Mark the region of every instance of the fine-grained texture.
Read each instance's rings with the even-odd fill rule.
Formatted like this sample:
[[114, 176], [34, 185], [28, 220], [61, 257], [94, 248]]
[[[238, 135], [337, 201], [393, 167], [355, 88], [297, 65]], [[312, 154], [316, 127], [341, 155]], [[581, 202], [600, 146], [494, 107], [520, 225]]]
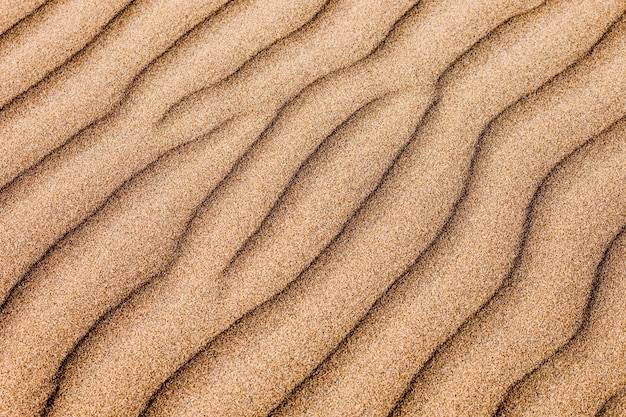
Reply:
[[[0, 64], [0, 109], [9, 100], [40, 80], [48, 73], [57, 67], [81, 49], [127, 4], [129, 0], [95, 0], [91, 1], [77, 0], [58, 0], [49, 2], [31, 17], [23, 20], [9, 32], [0, 37], [0, 48], [10, 52], [3, 55]], [[83, 30], [76, 31], [77, 26]]]
[[139, 71], [160, 55], [182, 35], [223, 4], [227, 0], [137, 0], [129, 4], [117, 18], [84, 49], [71, 60], [25, 94], [0, 110], [0, 163], [0, 187], [4, 185], [52, 150], [61, 145], [86, 126], [103, 117], [115, 107]]
[[[581, 416], [595, 416], [605, 402], [620, 388], [626, 385], [626, 332], [626, 310], [623, 305], [626, 294], [626, 234], [623, 230], [618, 238], [613, 242], [603, 262], [587, 320], [583, 327], [564, 348], [551, 357], [535, 371], [522, 380], [508, 396], [498, 412], [497, 416], [549, 416], [558, 415]], [[625, 126], [621, 126], [621, 132], [613, 132], [611, 134], [626, 135]]]
[[597, 417], [617, 417], [622, 416], [626, 414], [626, 390], [624, 390], [612, 398], [606, 403], [604, 407], [597, 415]]
[[[183, 255], [168, 273], [131, 299], [103, 325], [94, 330], [94, 337], [86, 341], [87, 346], [80, 348], [90, 351], [92, 355], [78, 355], [70, 375], [99, 374], [110, 376], [102, 384], [123, 395], [128, 394], [115, 381], [130, 372], [139, 373], [154, 366], [155, 362], [161, 363], [167, 375], [188, 360], [200, 347], [247, 311], [273, 295], [295, 277], [329, 241], [346, 218], [345, 213], [305, 260], [296, 265], [293, 272], [274, 278], [266, 265], [276, 270], [276, 251], [265, 243], [259, 249], [271, 255], [269, 259], [253, 259], [253, 268], [270, 276], [259, 275], [240, 278], [235, 269], [230, 269], [224, 277], [221, 272], [253, 232], [288, 182], [290, 176], [324, 136], [314, 131], [312, 137], [303, 136], [296, 122], [310, 122], [310, 111], [320, 107], [316, 101], [298, 99], [286, 108], [273, 125], [201, 211], [198, 218], [204, 222], [190, 230], [190, 239], [182, 246]], [[408, 123], [407, 127], [397, 126], [403, 130], [391, 133], [390, 139], [400, 141], [388, 149], [386, 158], [374, 146], [371, 158], [378, 158], [383, 164], [368, 185], [362, 184], [351, 211], [375, 184], [385, 168], [385, 160], [390, 162], [414, 129], [420, 114], [430, 100], [429, 91], [418, 86], [404, 87], [405, 94], [391, 94], [370, 105], [333, 135], [317, 151], [316, 156], [293, 182], [295, 188], [316, 175], [316, 160], [336, 165], [328, 171], [331, 175], [320, 184], [309, 184], [308, 194], [317, 188], [325, 194], [310, 202], [304, 199], [299, 206], [289, 208], [285, 217], [297, 222], [316, 221], [300, 208], [307, 205], [328, 216], [327, 210], [320, 208], [321, 198], [335, 198], [343, 186], [334, 170], [341, 169], [351, 176], [351, 168], [341, 161], [342, 154], [330, 153], [334, 141], [359, 141], [359, 131], [366, 129], [363, 139], [376, 140], [368, 137], [373, 132], [362, 124], [361, 119], [380, 114], [381, 109], [404, 102], [405, 110], [417, 114], [401, 123]], [[149, 389], [130, 398], [136, 401], [165, 380], [156, 373], [145, 375]], [[306, 249], [294, 241], [303, 230], [292, 227], [285, 243], [305, 253]], [[78, 402], [61, 395], [53, 410], [69, 409]], [[207, 288], [190, 292], [188, 288], [196, 288], [209, 282], [216, 282], [215, 295]], [[280, 214], [289, 201], [291, 187], [275, 211]], [[101, 340], [109, 340], [112, 331], [121, 344], [110, 343], [102, 344]], [[180, 313], [182, 308], [195, 310], [194, 317], [186, 317]], [[142, 343], [150, 343], [152, 351], [148, 356], [144, 352]], [[405, 18], [398, 30], [416, 22]], [[248, 203], [245, 211], [236, 208], [243, 199]], [[501, 14], [509, 13], [507, 2], [503, 2]], [[344, 158], [359, 158], [354, 149]], [[167, 299], [154, 296], [155, 291], [159, 294], [169, 293]], [[470, 31], [468, 35], [475, 38], [482, 33]], [[459, 19], [470, 19], [472, 15], [458, 15]], [[450, 35], [460, 37], [463, 32], [453, 31]], [[256, 237], [263, 236], [266, 228], [262, 227]], [[383, 147], [382, 138], [373, 143]], [[481, 24], [487, 26], [493, 24], [487, 19]], [[262, 171], [264, 181], [259, 183], [258, 178]], [[338, 187], [336, 192], [330, 192], [330, 186]], [[178, 332], [187, 333], [184, 341]], [[104, 398], [114, 398], [103, 392]], [[364, 146], [357, 143], [345, 146]], [[348, 176], [344, 184], [351, 183]], [[215, 311], [217, 304], [222, 310]]]
[[625, 311], [623, 285], [626, 209], [626, 0], [0, 0], [0, 417], [199, 417], [620, 416], [626, 413]]
[[0, 403], [16, 410], [20, 408], [35, 410], [41, 407], [41, 403], [23, 400], [40, 387], [44, 387], [40, 398], [47, 398], [52, 392], [53, 380], [63, 360], [99, 317], [123, 300], [135, 288], [165, 268], [174, 255], [178, 240], [198, 206], [226, 174], [232, 165], [270, 120], [268, 115], [252, 114], [248, 117], [236, 118], [214, 133], [166, 154], [143, 173], [110, 197], [105, 207], [67, 236], [27, 275], [11, 295], [0, 316]]
[[46, 0], [25, 0], [21, 1], [9, 0], [3, 0], [0, 4], [0, 32], [1, 34], [37, 9], [40, 6], [46, 2]]
[[[137, 93], [131, 90], [128, 99], [109, 117], [89, 126], [66, 145], [46, 157], [42, 162], [20, 176], [7, 187], [0, 199], [0, 208], [6, 215], [0, 222], [0, 241], [6, 250], [0, 254], [0, 299], [4, 298], [7, 292], [17, 280], [55, 241], [74, 227], [103, 203], [108, 195], [164, 152], [207, 133], [219, 125], [211, 122], [202, 132], [192, 136], [164, 132], [155, 126], [161, 113], [147, 112], [146, 102], [160, 110], [164, 110], [160, 101], [172, 99], [172, 94], [160, 96], [163, 85], [156, 77], [164, 72], [177, 71], [164, 65], [146, 74], [146, 83], [138, 82]], [[13, 138], [29, 141], [28, 135], [11, 126], [6, 128]], [[201, 63], [206, 64], [234, 69], [230, 60]], [[95, 80], [106, 83], [106, 78], [98, 78], [92, 69], [87, 68], [84, 72]], [[194, 78], [203, 72], [192, 67], [185, 77]], [[244, 37], [249, 34], [239, 30], [239, 24], [226, 27]], [[13, 162], [19, 158], [9, 152], [0, 154]], [[49, 138], [55, 134], [49, 128], [40, 132]], [[63, 74], [71, 83], [77, 79], [65, 73], [69, 70], [64, 68]], [[27, 124], [30, 129], [33, 125], [20, 117], [18, 122]], [[171, 57], [167, 54], [161, 57], [155, 65]], [[252, 53], [265, 45], [253, 45]], [[185, 95], [185, 90], [178, 88], [176, 94]], [[219, 20], [212, 29], [219, 29], [221, 25]], [[106, 57], [102, 56], [103, 64], [110, 63]], [[212, 33], [205, 30], [203, 40]], [[88, 88], [84, 82], [77, 85], [81, 88]], [[56, 123], [59, 127], [67, 128], [67, 124]], [[219, 71], [207, 75], [219, 77]], [[24, 146], [15, 148], [20, 152], [24, 152]], [[215, 47], [219, 46], [219, 39], [214, 39]], [[234, 19], [238, 16], [236, 12], [228, 18]], [[94, 61], [85, 58], [88, 66]], [[35, 146], [40, 142], [30, 138]], [[103, 99], [101, 90], [96, 97]], [[148, 89], [154, 92], [149, 95], [145, 94]], [[188, 44], [176, 45], [181, 49]], [[186, 88], [193, 88], [195, 84], [191, 83]], [[280, 15], [272, 17], [281, 21]], [[280, 28], [287, 33], [289, 28]], [[245, 55], [238, 58], [245, 61]], [[59, 104], [52, 99], [51, 104]], [[180, 81], [176, 77], [172, 82]], [[179, 13], [185, 12], [174, 8]], [[77, 103], [67, 100], [72, 105]]]
[[[491, 296], [510, 268], [521, 236], [524, 217], [533, 192], [551, 167], [588, 137], [586, 132], [561, 138], [560, 132], [540, 135], [523, 132], [528, 123], [482, 137], [476, 159], [466, 195], [459, 204], [442, 237], [424, 253], [413, 268], [364, 319], [350, 337], [310, 381], [289, 399], [275, 415], [326, 415], [332, 410], [346, 416], [379, 415], [388, 413], [405, 390], [413, 375], [426, 361], [434, 349]], [[473, 149], [488, 121], [513, 101], [548, 79], [586, 51], [626, 7], [622, 2], [614, 2], [614, 14], [608, 14], [592, 2], [562, 1], [543, 6], [508, 23], [475, 47], [446, 74], [441, 96], [430, 117], [418, 131], [417, 140], [423, 142], [444, 141]], [[541, 113], [544, 119], [561, 123], [563, 131], [573, 120], [563, 118], [564, 113], [548, 114], [546, 98], [541, 106], [525, 106], [525, 112]], [[527, 155], [518, 151], [520, 145], [542, 146], [545, 150], [534, 166], [525, 161]], [[568, 11], [577, 10], [580, 17], [578, 26], [572, 25], [566, 17]], [[542, 33], [541, 47], [527, 36], [534, 31]], [[505, 111], [492, 125], [511, 120], [513, 113]], [[504, 92], [492, 89], [496, 84], [505, 84], [510, 87]], [[596, 31], [581, 31], [580, 26], [597, 27]], [[524, 169], [526, 176], [516, 179], [518, 169]], [[491, 150], [496, 146], [503, 148], [496, 157]], [[506, 215], [498, 214], [504, 204], [508, 204]], [[520, 71], [528, 62], [533, 62], [530, 70]], [[596, 107], [604, 103], [604, 98], [599, 98]], [[584, 17], [583, 6], [587, 6], [588, 15]], [[620, 116], [623, 107], [615, 106]], [[471, 123], [463, 118], [471, 114]], [[558, 145], [553, 155], [547, 153]]]
[[626, 224], [626, 147], [624, 125], [620, 124], [586, 144], [556, 168], [541, 188], [536, 198], [529, 229], [520, 258], [507, 282], [481, 311], [471, 318], [443, 348], [439, 350], [416, 378], [407, 397], [394, 415], [399, 416], [419, 415], [430, 416], [491, 416], [511, 385], [564, 345], [581, 324], [596, 270], [609, 244]]

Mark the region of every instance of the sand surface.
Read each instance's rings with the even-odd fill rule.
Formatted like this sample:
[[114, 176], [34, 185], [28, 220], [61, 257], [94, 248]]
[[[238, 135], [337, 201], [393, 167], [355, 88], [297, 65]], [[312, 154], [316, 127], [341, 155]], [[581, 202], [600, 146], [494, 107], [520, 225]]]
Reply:
[[626, 416], [626, 0], [0, 0], [0, 417], [357, 417]]

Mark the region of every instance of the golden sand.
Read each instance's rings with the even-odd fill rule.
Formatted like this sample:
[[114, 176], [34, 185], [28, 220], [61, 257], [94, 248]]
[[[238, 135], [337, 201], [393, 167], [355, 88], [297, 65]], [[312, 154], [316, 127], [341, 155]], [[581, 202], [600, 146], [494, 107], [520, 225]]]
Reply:
[[626, 416], [626, 47], [625, 0], [0, 0], [0, 300], [0, 417], [407, 416]]

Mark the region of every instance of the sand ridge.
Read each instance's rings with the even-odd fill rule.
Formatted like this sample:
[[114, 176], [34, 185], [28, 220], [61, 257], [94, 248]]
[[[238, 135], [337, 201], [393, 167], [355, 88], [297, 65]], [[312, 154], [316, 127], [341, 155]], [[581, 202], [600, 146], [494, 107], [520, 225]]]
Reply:
[[625, 1], [621, 0], [212, 0], [0, 1], [0, 300], [0, 416], [430, 416], [619, 415], [626, 409], [621, 305], [626, 205]]

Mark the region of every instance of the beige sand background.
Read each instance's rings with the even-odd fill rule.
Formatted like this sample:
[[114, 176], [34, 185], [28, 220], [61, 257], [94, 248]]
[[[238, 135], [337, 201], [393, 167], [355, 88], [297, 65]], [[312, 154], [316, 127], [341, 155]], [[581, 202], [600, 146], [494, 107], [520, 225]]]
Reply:
[[626, 416], [626, 0], [0, 0], [0, 417], [390, 416]]

